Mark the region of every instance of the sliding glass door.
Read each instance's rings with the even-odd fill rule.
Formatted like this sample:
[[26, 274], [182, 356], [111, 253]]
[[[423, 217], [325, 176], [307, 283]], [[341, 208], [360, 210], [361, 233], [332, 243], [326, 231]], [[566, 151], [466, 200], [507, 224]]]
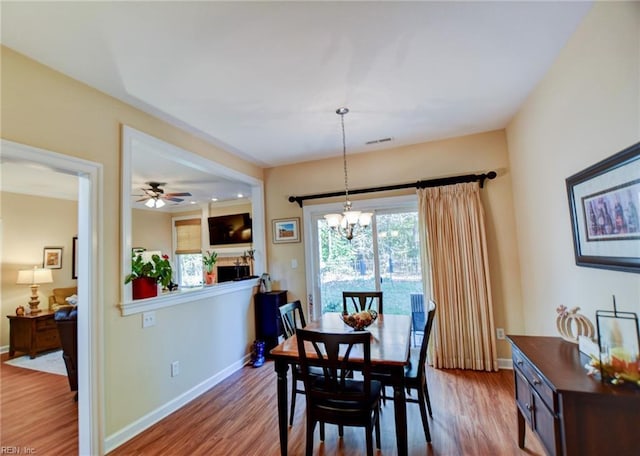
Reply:
[[420, 241], [417, 227], [418, 223], [417, 209], [410, 211], [377, 212], [375, 229], [379, 277], [379, 289], [383, 292], [384, 312], [391, 314], [410, 314], [411, 310], [410, 301], [410, 294], [423, 292], [420, 256]]
[[404, 197], [362, 201], [357, 203], [357, 209], [375, 212], [371, 226], [365, 229], [357, 229], [353, 239], [349, 241], [328, 227], [323, 217], [325, 213], [335, 212], [335, 208], [323, 207], [307, 209], [310, 222], [306, 231], [312, 235], [307, 237], [307, 253], [311, 256], [312, 266], [308, 272], [309, 298], [313, 304], [311, 313], [316, 317], [325, 312], [337, 312], [342, 310], [342, 291], [383, 291], [384, 311], [389, 314], [410, 314], [410, 294], [423, 292], [420, 256], [420, 242], [417, 226], [418, 221], [416, 197], [410, 198]]

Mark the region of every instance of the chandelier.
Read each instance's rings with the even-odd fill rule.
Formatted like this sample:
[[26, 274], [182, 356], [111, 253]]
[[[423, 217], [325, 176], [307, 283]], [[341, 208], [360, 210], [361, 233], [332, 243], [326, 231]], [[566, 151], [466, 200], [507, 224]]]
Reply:
[[373, 213], [356, 211], [352, 210], [352, 204], [349, 198], [348, 179], [346, 153], [346, 146], [344, 122], [344, 115], [350, 111], [345, 107], [341, 107], [335, 111], [341, 118], [343, 153], [345, 192], [345, 196], [344, 211], [340, 214], [332, 213], [324, 216], [330, 228], [346, 238], [347, 240], [351, 241], [354, 234], [354, 229], [357, 227], [365, 228], [370, 225]]

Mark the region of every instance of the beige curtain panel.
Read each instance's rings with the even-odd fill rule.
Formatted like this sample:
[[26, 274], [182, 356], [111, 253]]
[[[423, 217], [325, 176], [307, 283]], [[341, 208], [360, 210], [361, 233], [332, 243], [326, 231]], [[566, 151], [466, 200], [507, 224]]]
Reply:
[[479, 184], [475, 182], [418, 190], [420, 225], [424, 231], [421, 236], [427, 241], [423, 245], [423, 256], [429, 259], [430, 283], [433, 298], [438, 306], [437, 315], [433, 330], [432, 362], [435, 368], [455, 368], [492, 371], [498, 370], [489, 272], [483, 207], [480, 199]]

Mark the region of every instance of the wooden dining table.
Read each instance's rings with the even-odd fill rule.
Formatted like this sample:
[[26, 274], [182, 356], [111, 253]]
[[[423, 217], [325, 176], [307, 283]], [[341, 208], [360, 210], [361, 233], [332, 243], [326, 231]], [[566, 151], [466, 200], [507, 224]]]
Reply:
[[[408, 452], [406, 406], [404, 387], [404, 367], [408, 362], [410, 346], [411, 322], [410, 316], [404, 315], [384, 315], [380, 314], [372, 325], [365, 329], [371, 333], [371, 356], [372, 372], [389, 375], [394, 391], [394, 405], [397, 447], [397, 455], [406, 456]], [[274, 361], [277, 378], [277, 393], [279, 430], [281, 455], [286, 456], [288, 449], [288, 403], [287, 372], [290, 366], [298, 363], [299, 359], [296, 336], [294, 335], [271, 350], [270, 354]], [[342, 321], [339, 313], [324, 313], [320, 319], [310, 322], [305, 329], [334, 333], [354, 331]], [[357, 361], [358, 357], [357, 353], [352, 353], [350, 359]]]

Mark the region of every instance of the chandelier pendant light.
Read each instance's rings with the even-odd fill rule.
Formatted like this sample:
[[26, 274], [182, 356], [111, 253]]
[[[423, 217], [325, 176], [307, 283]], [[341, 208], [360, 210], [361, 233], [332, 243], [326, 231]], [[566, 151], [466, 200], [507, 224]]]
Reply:
[[344, 176], [345, 188], [345, 197], [344, 210], [342, 214], [338, 214], [334, 213], [325, 215], [325, 218], [330, 228], [346, 238], [347, 240], [351, 241], [354, 235], [354, 231], [356, 227], [366, 228], [370, 225], [373, 213], [356, 211], [352, 210], [352, 204], [349, 198], [348, 176], [346, 154], [346, 143], [344, 121], [344, 115], [350, 111], [345, 107], [341, 107], [335, 111], [341, 118], [343, 153]]

